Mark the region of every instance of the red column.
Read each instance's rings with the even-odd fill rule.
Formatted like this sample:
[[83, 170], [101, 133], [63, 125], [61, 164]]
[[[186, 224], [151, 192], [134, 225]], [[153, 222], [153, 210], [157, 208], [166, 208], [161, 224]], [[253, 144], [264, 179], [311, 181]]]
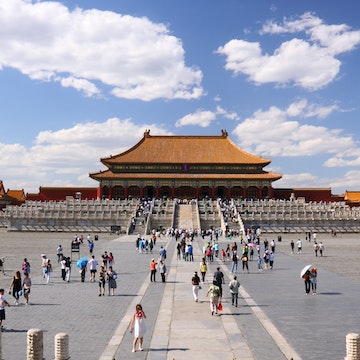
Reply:
[[247, 188], [245, 185], [243, 188], [243, 198], [246, 199], [247, 197]]
[[109, 186], [109, 192], [108, 199], [111, 200], [112, 198], [112, 188], [113, 187]]
[[175, 189], [174, 185], [171, 189], [171, 196], [174, 200], [175, 196]]
[[262, 199], [262, 188], [261, 185], [258, 189], [258, 199]]
[[231, 198], [231, 194], [230, 187], [227, 187], [226, 190], [226, 198], [229, 199]]
[[271, 186], [269, 190], [269, 196], [272, 200], [274, 197], [274, 190]]
[[159, 198], [159, 187], [155, 187], [155, 198]]
[[128, 196], [128, 187], [126, 187], [128, 186], [124, 187], [124, 197], [127, 198]]
[[97, 189], [97, 195], [96, 193], [97, 199], [101, 199], [102, 195], [102, 190], [100, 185]]

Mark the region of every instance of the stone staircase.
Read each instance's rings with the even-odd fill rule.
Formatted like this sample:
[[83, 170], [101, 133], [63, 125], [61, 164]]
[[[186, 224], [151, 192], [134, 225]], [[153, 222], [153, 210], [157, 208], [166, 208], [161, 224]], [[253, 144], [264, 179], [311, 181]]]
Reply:
[[176, 209], [174, 223], [174, 228], [190, 229], [194, 229], [193, 216], [193, 205], [189, 204], [178, 204]]

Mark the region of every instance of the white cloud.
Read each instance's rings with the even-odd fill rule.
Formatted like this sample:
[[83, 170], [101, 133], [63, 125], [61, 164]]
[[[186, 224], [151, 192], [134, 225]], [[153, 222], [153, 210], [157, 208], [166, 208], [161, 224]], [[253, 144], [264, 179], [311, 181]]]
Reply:
[[360, 30], [352, 31], [350, 27], [346, 24], [332, 25], [327, 25], [319, 18], [308, 12], [303, 14], [300, 18], [293, 20], [289, 20], [285, 18], [282, 24], [278, 24], [271, 21], [266, 22], [263, 27], [261, 33], [265, 34], [266, 33], [275, 34], [288, 33], [305, 32], [310, 36], [310, 40], [327, 49], [328, 52], [334, 55], [339, 54], [353, 50], [356, 46], [360, 44]]
[[196, 112], [186, 115], [177, 121], [175, 125], [177, 127], [187, 126], [191, 125], [192, 126], [209, 127], [213, 121], [217, 119], [218, 116], [221, 116], [227, 119], [234, 120], [239, 120], [238, 114], [234, 112], [229, 112], [218, 105], [215, 111], [204, 110], [198, 109]]
[[226, 118], [232, 120], [239, 120], [240, 118], [238, 114], [234, 112], [229, 112], [224, 109], [220, 106], [217, 106], [216, 109], [216, 113], [217, 115], [221, 115]]
[[0, 144], [0, 153], [7, 155], [0, 157], [1, 178], [6, 186], [17, 189], [24, 188], [26, 192], [37, 192], [40, 186], [98, 186], [97, 182], [89, 178], [88, 173], [106, 169], [100, 162], [100, 158], [118, 154], [136, 144], [142, 138], [145, 128], [158, 135], [167, 135], [171, 134], [159, 126], [152, 124], [135, 125], [130, 119], [121, 120], [117, 118], [113, 118], [101, 123], [95, 122], [75, 125], [74, 127], [57, 131], [43, 131], [38, 134], [32, 147], [28, 149], [18, 144]]
[[338, 153], [334, 156], [330, 158], [326, 161], [324, 165], [327, 167], [335, 167], [356, 166], [360, 166], [360, 149], [358, 148], [351, 148]]
[[303, 124], [293, 118], [307, 118], [311, 113], [319, 117], [323, 117], [322, 107], [310, 104], [310, 105], [303, 101], [299, 101], [290, 105], [287, 109], [283, 110], [273, 106], [266, 111], [260, 110], [256, 111], [251, 118], [247, 118], [234, 129], [233, 133], [237, 138], [240, 146], [250, 152], [267, 156], [279, 156], [283, 157], [306, 156], [310, 156], [320, 154], [337, 154], [342, 153], [351, 149], [356, 149], [356, 145], [352, 137], [343, 135], [340, 129], [329, 129], [323, 126], [319, 126]]
[[201, 127], [208, 127], [211, 123], [213, 121], [216, 119], [216, 115], [214, 112], [210, 111], [197, 110], [195, 113], [193, 113], [186, 115], [177, 121], [175, 125], [176, 127], [180, 127], [190, 125], [197, 125]]
[[298, 116], [302, 118], [308, 118], [315, 117], [323, 119], [329, 116], [332, 112], [336, 111], [340, 111], [339, 107], [336, 105], [325, 106], [321, 106], [317, 104], [309, 104], [307, 100], [303, 99], [299, 101], [291, 104], [286, 111], [287, 115], [293, 117]]
[[243, 74], [247, 76], [249, 80], [259, 85], [266, 83], [275, 83], [283, 85], [293, 84], [311, 91], [321, 89], [336, 79], [340, 71], [341, 61], [334, 56], [352, 50], [360, 43], [360, 31], [351, 31], [347, 25], [327, 25], [320, 19], [307, 12], [300, 19], [290, 20], [285, 19], [282, 24], [268, 21], [263, 26], [261, 34], [275, 34], [304, 32], [305, 39], [295, 38], [284, 42], [271, 54], [263, 54], [260, 42], [250, 42], [239, 39], [233, 39], [217, 49], [217, 53], [226, 56], [226, 63], [225, 68], [236, 75]]
[[99, 95], [99, 84], [115, 96], [130, 99], [139, 99], [147, 101], [159, 98], [175, 99], [173, 98], [190, 99], [199, 98], [204, 94], [201, 86], [202, 72], [194, 67], [186, 67], [184, 58], [185, 53], [180, 40], [170, 34], [168, 28], [163, 24], [153, 23], [148, 19], [119, 14], [108, 11], [75, 9], [71, 11], [59, 2], [31, 2], [24, 0], [0, 1], [0, 40], [1, 44], [0, 69], [7, 67], [14, 68], [33, 79], [45, 81], [59, 81], [61, 85], [67, 87], [71, 86], [80, 91], [84, 91], [86, 96]]
[[332, 194], [344, 194], [345, 190], [358, 191], [359, 185], [360, 171], [356, 170], [351, 170], [342, 175], [338, 177], [324, 178], [308, 173], [284, 174], [282, 178], [276, 182], [275, 188], [302, 188], [306, 187], [315, 188], [331, 188]]
[[61, 77], [60, 82], [63, 87], [72, 87], [77, 90], [85, 92], [85, 96], [90, 97], [100, 94], [100, 91], [94, 84], [87, 80], [83, 79], [79, 79], [72, 77], [68, 77], [66, 78], [62, 78]]

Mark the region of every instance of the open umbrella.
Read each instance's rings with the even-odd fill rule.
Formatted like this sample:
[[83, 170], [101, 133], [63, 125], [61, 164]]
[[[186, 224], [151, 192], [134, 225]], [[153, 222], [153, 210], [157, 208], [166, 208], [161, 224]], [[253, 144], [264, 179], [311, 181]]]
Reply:
[[301, 279], [305, 274], [305, 273], [313, 267], [314, 266], [310, 264], [308, 265], [307, 265], [301, 270], [300, 277]]
[[82, 259], [81, 257], [78, 261], [77, 259], [77, 267], [80, 269], [84, 268], [87, 264], [88, 263], [88, 259], [84, 257]]

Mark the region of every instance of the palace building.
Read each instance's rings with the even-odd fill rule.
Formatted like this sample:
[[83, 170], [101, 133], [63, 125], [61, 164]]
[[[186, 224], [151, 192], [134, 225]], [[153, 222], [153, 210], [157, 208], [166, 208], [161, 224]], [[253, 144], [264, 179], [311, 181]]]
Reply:
[[126, 151], [114, 156], [101, 159], [107, 170], [89, 174], [91, 178], [99, 182], [97, 198], [119, 199], [130, 197], [151, 198], [155, 197], [188, 198], [251, 198], [258, 199], [273, 198], [274, 194], [272, 184], [283, 175], [265, 171], [264, 167], [270, 164], [271, 160], [250, 154], [242, 150], [229, 139], [227, 131], [223, 130], [220, 136], [158, 136], [150, 135], [150, 130], [146, 130], [142, 139], [135, 145]]

